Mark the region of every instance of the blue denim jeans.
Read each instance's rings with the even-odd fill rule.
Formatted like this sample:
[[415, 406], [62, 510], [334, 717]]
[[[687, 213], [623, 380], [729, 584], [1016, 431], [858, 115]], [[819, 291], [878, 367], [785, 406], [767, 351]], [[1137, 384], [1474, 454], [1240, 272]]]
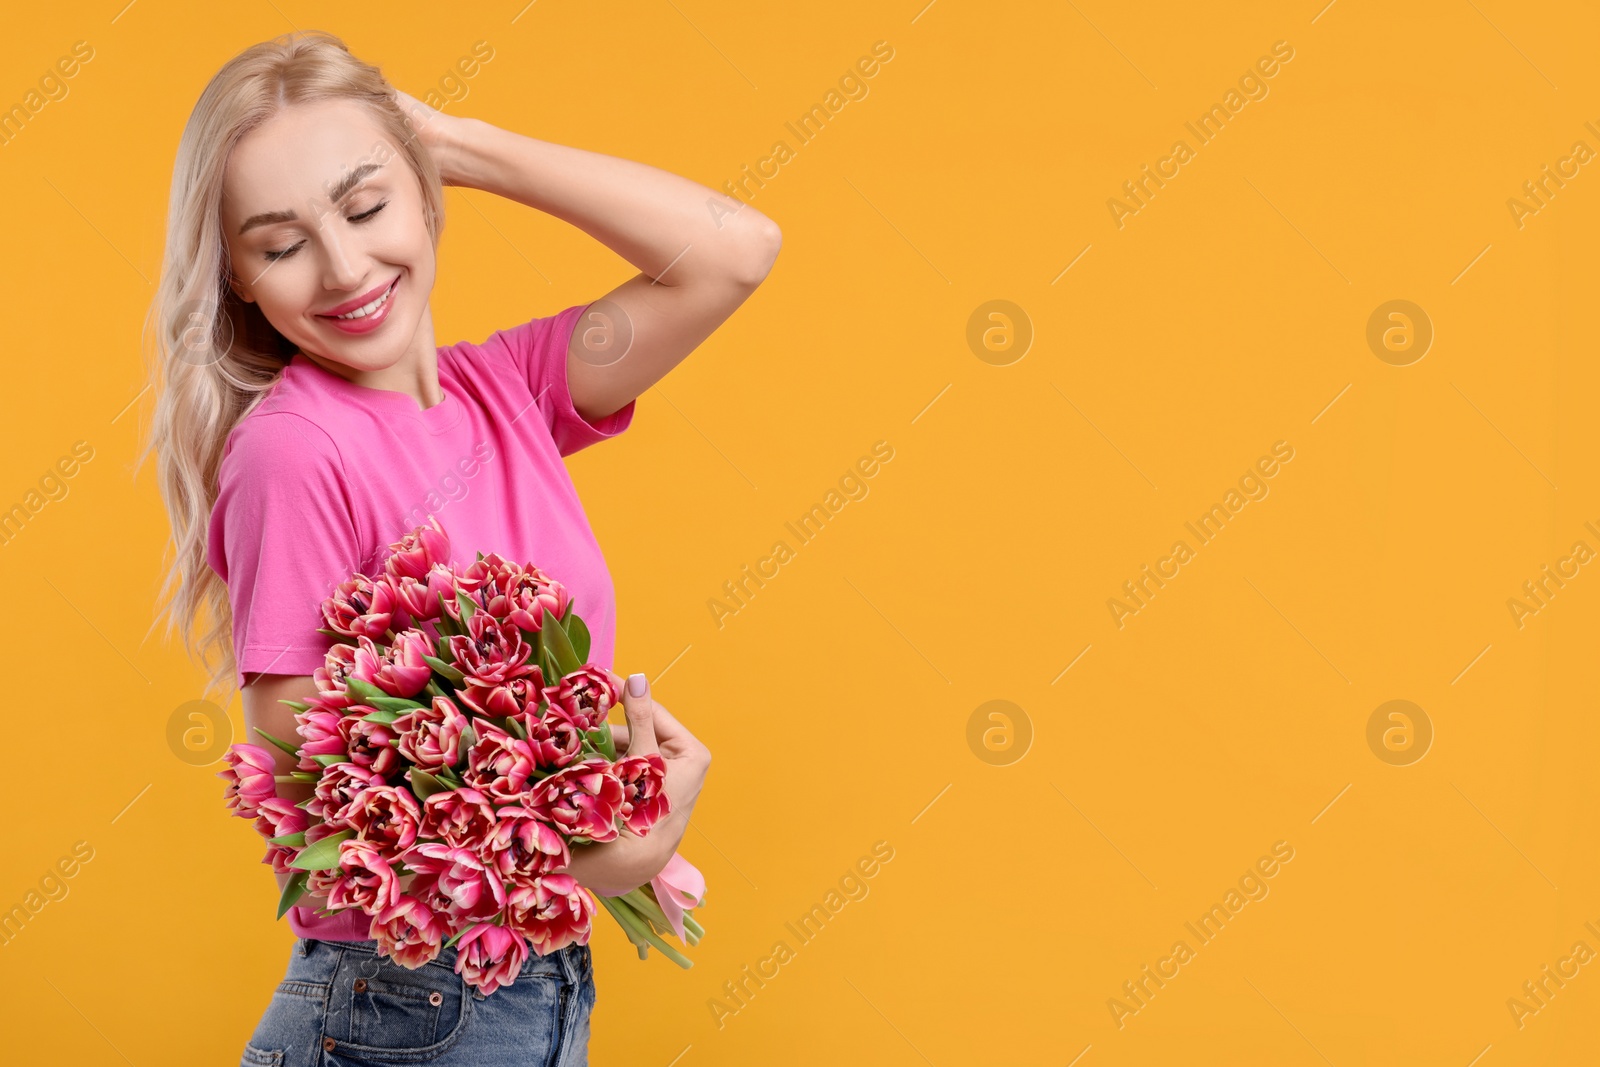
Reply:
[[329, 941], [299, 938], [291, 949], [287, 970], [242, 1054], [241, 1067], [339, 1067], [430, 1064], [439, 1067], [587, 1067], [589, 1020], [596, 997], [590, 948], [576, 944], [544, 957], [530, 954], [515, 981], [483, 997], [454, 972], [456, 949], [444, 949], [437, 958], [414, 971], [378, 954], [376, 941]]

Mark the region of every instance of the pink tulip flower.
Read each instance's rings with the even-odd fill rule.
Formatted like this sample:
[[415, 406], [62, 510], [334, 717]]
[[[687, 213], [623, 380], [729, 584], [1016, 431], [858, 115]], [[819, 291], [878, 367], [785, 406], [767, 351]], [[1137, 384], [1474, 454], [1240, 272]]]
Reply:
[[236, 817], [257, 818], [259, 805], [265, 800], [276, 795], [275, 770], [275, 759], [272, 753], [260, 746], [247, 743], [234, 743], [223, 756], [228, 767], [216, 775], [225, 781], [225, 802]]

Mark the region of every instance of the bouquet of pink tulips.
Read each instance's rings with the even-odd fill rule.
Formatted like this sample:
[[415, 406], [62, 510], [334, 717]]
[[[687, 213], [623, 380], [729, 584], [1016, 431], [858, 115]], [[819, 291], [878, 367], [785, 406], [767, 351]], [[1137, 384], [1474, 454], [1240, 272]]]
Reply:
[[[328, 897], [327, 915], [355, 908], [371, 917], [370, 934], [383, 954], [415, 970], [454, 944], [457, 973], [485, 995], [513, 981], [531, 950], [540, 956], [589, 939], [597, 901], [613, 915], [644, 959], [651, 945], [685, 968], [692, 963], [661, 939], [669, 930], [691, 947], [704, 933], [690, 912], [704, 901], [701, 873], [676, 853], [655, 880], [620, 897], [597, 897], [564, 872], [576, 850], [630, 833], [642, 837], [671, 810], [660, 754], [617, 756], [606, 716], [622, 695], [611, 672], [585, 661], [591, 640], [566, 588], [534, 566], [483, 554], [462, 572], [449, 566], [449, 539], [433, 517], [394, 544], [378, 578], [355, 574], [321, 604], [326, 634], [337, 639], [315, 676], [319, 694], [308, 702], [282, 701], [295, 709], [299, 747], [257, 729], [262, 737], [299, 760], [293, 774], [276, 776], [273, 754], [256, 744], [234, 744], [226, 755], [226, 803], [269, 841], [265, 863], [291, 876], [278, 905], [279, 918], [307, 891]], [[276, 795], [278, 780], [312, 784], [313, 795], [297, 804]]]

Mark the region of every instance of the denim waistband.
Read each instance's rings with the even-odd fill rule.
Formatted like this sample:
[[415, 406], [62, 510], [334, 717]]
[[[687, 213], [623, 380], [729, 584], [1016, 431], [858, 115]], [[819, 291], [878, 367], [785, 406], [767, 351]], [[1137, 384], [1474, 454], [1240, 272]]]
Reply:
[[[569, 983], [580, 984], [592, 975], [592, 955], [588, 945], [573, 943], [545, 956], [539, 956], [530, 949], [527, 957], [518, 973], [518, 978], [540, 973], [558, 974]], [[319, 950], [337, 949], [380, 956], [377, 940], [326, 940], [302, 937], [296, 939], [295, 954], [303, 958], [309, 957]], [[458, 957], [458, 947], [449, 945], [424, 966], [440, 967], [454, 974]]]

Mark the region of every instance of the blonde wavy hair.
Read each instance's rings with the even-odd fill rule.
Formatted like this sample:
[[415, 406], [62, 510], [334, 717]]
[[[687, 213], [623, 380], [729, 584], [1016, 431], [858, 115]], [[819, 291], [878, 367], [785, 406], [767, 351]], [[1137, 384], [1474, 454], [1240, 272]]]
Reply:
[[[243, 137], [286, 108], [338, 98], [365, 106], [419, 180], [428, 230], [437, 249], [444, 222], [442, 183], [437, 167], [379, 69], [354, 57], [340, 38], [318, 30], [291, 33], [251, 46], [227, 62], [205, 86], [183, 130], [176, 153], [160, 281], [145, 320], [143, 345], [148, 383], [155, 396], [154, 412], [136, 470], [153, 451], [157, 457], [158, 484], [171, 526], [171, 540], [152, 630], [164, 619], [168, 636], [178, 630], [188, 656], [209, 670], [205, 693], [222, 692], [230, 701], [235, 690], [231, 608], [226, 585], [207, 562], [208, 530], [224, 448], [230, 431], [264, 399], [297, 349], [264, 316], [257, 305], [240, 299], [229, 284], [233, 276], [220, 220], [224, 170], [231, 152]], [[205, 625], [197, 645], [194, 631]]]

